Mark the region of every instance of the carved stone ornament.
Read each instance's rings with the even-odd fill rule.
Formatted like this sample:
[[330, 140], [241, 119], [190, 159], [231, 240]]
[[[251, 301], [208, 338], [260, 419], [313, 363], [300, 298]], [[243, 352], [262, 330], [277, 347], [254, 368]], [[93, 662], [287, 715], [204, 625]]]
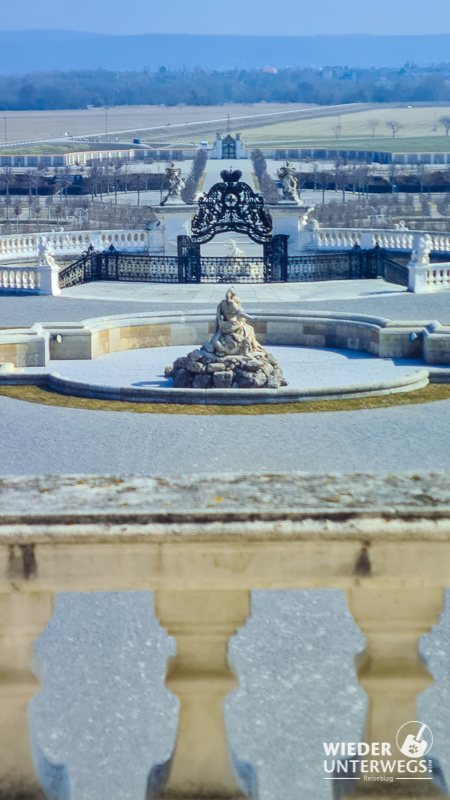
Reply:
[[230, 389], [237, 388], [246, 389], [259, 388], [276, 389], [287, 384], [277, 361], [271, 354], [267, 353], [257, 340], [253, 326], [247, 321], [251, 319], [243, 310], [235, 290], [232, 286], [217, 308], [215, 330], [211, 340], [198, 349], [176, 360], [172, 367], [167, 367], [165, 371], [166, 377], [172, 378], [174, 388], [211, 388]]
[[260, 244], [270, 241], [272, 232], [272, 220], [270, 214], [265, 210], [263, 198], [259, 195], [255, 194], [249, 185], [240, 180], [242, 173], [238, 170], [229, 169], [221, 172], [222, 183], [218, 182], [212, 186], [208, 193], [198, 199], [198, 210], [192, 221], [191, 228], [193, 241], [200, 244], [210, 241], [219, 233], [231, 231], [243, 233], [247, 235], [254, 241]]

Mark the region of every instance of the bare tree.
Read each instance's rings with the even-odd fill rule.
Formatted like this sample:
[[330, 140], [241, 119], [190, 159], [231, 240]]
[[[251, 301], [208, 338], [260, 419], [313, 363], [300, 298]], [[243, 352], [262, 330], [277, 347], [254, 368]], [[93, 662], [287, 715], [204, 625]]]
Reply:
[[[15, 174], [13, 170], [10, 166], [6, 166], [1, 169], [0, 176], [0, 187], [5, 189], [6, 198], [9, 198], [10, 191], [9, 193], [10, 186], [14, 184], [16, 179]], [[9, 219], [9, 203], [7, 203], [7, 219]]]
[[142, 188], [142, 174], [138, 172], [135, 176], [135, 185], [137, 193], [137, 204], [139, 207], [140, 203], [140, 192]]
[[14, 205], [13, 212], [16, 218], [16, 230], [18, 230], [19, 222], [19, 218], [22, 213], [22, 206], [19, 200], [17, 200]]
[[419, 180], [421, 194], [424, 190], [424, 186], [426, 175], [426, 168], [425, 164], [420, 164], [417, 168], [418, 182]]
[[48, 216], [48, 220], [50, 220], [51, 216], [51, 211], [53, 204], [53, 195], [51, 194], [46, 196], [45, 200], [45, 204], [47, 208]]
[[439, 124], [443, 126], [445, 129], [446, 136], [450, 135], [449, 134], [450, 128], [450, 116], [441, 116], [439, 119]]
[[345, 203], [346, 199], [345, 195], [347, 186], [347, 174], [344, 167], [340, 167], [340, 168], [336, 170], [335, 177], [335, 183], [336, 189], [342, 191], [342, 202]]
[[379, 122], [377, 119], [373, 118], [369, 120], [368, 120], [367, 124], [372, 133], [372, 137], [373, 139], [375, 135], [375, 131], [378, 126]]
[[42, 209], [39, 198], [35, 197], [32, 202], [32, 210], [36, 218], [38, 225], [38, 230], [40, 226], [40, 224], [39, 226], [40, 220], [40, 216]]
[[29, 202], [31, 205], [31, 199], [32, 191], [34, 188], [34, 192], [37, 196], [37, 191], [40, 180], [39, 175], [36, 169], [31, 168], [26, 170], [25, 175], [28, 190], [29, 198]]
[[340, 121], [339, 121], [333, 125], [332, 126], [332, 131], [334, 135], [337, 140], [339, 139], [341, 135], [342, 127]]
[[317, 187], [317, 177], [319, 169], [320, 168], [318, 163], [314, 162], [312, 166], [312, 178], [314, 186], [314, 191], [316, 191]]
[[63, 191], [67, 199], [67, 189], [71, 174], [69, 167], [65, 166], [65, 167], [55, 169], [55, 176], [60, 183], [60, 196], [62, 200]]
[[391, 120], [386, 122], [386, 126], [391, 129], [392, 132], [392, 136], [394, 139], [397, 133], [403, 126], [402, 124], [395, 120]]
[[369, 169], [367, 165], [359, 165], [357, 173], [357, 178], [358, 188], [368, 195], [368, 191], [370, 180]]
[[331, 173], [325, 170], [320, 170], [317, 174], [317, 183], [320, 188], [322, 192], [322, 206], [325, 202], [325, 191], [327, 187], [332, 179]]
[[449, 213], [450, 203], [450, 197], [446, 192], [438, 201], [436, 205], [437, 206], [437, 210], [442, 217], [448, 217]]
[[425, 195], [420, 195], [419, 199], [421, 204], [422, 212], [423, 216], [427, 217], [431, 217], [431, 208], [429, 200], [427, 196]]
[[58, 225], [59, 224], [61, 216], [62, 210], [63, 212], [63, 207], [61, 202], [59, 202], [55, 205], [54, 210], [56, 215], [57, 221]]
[[388, 169], [389, 178], [391, 185], [391, 190], [393, 194], [395, 190], [395, 186], [398, 184], [397, 165], [394, 163], [390, 163]]

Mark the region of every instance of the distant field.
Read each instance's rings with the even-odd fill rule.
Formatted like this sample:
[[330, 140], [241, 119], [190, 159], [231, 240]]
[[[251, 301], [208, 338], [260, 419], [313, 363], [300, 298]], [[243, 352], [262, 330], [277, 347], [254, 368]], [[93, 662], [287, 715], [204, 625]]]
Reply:
[[84, 150], [92, 149], [93, 145], [78, 143], [76, 145], [71, 143], [57, 143], [55, 144], [29, 145], [24, 147], [6, 148], [0, 149], [0, 155], [20, 155], [25, 153], [29, 155], [53, 155], [62, 154], [70, 152], [78, 152]]
[[[284, 147], [325, 147], [329, 149], [345, 149], [382, 150], [392, 152], [447, 151], [450, 147], [450, 137], [446, 137], [438, 121], [441, 116], [450, 115], [450, 106], [425, 106], [418, 104], [411, 108], [394, 106], [386, 104], [331, 107], [296, 104], [272, 104], [261, 103], [249, 105], [228, 104], [221, 106], [123, 106], [106, 109], [102, 108], [56, 111], [6, 112], [7, 142], [53, 138], [59, 140], [67, 133], [73, 136], [100, 138], [104, 141], [106, 124], [111, 141], [131, 142], [133, 138], [139, 138], [158, 147], [162, 145], [186, 146], [205, 138], [212, 144], [217, 130], [225, 133], [229, 114], [231, 131], [242, 131], [243, 142], [249, 147], [261, 145]], [[0, 153], [27, 152], [37, 154], [65, 152], [76, 149], [95, 148], [97, 143], [57, 142], [53, 144], [26, 145], [19, 148], [0, 149]], [[394, 140], [387, 125], [390, 120], [397, 120], [401, 126]], [[4, 139], [4, 113], [0, 113], [0, 145]], [[340, 122], [341, 129], [339, 139], [335, 138], [333, 127]], [[369, 124], [372, 119], [377, 122], [374, 138]]]
[[[104, 108], [52, 111], [28, 111], [6, 112], [7, 142], [46, 138], [61, 138], [67, 133], [73, 136], [104, 136], [107, 122], [108, 134], [112, 136], [119, 132], [129, 131], [133, 134], [146, 128], [186, 123], [197, 123], [207, 119], [221, 121], [219, 128], [226, 130], [227, 115], [230, 114], [231, 119], [247, 115], [264, 114], [306, 108], [303, 104], [273, 104], [261, 103], [246, 105], [231, 104], [220, 106], [177, 106], [173, 107], [159, 106], [124, 106], [108, 108], [106, 116]], [[0, 112], [0, 144], [4, 142], [4, 122], [5, 112]]]
[[[247, 146], [255, 143], [260, 144], [297, 147], [322, 146], [332, 149], [342, 148], [375, 149], [398, 152], [417, 152], [422, 151], [437, 152], [450, 149], [450, 137], [447, 138], [443, 127], [439, 125], [439, 117], [450, 114], [450, 106], [439, 106], [403, 108], [380, 105], [367, 110], [363, 110], [340, 117], [341, 130], [339, 139], [335, 138], [333, 128], [338, 122], [336, 115], [294, 122], [286, 121], [254, 128], [246, 134], [245, 139]], [[387, 123], [396, 120], [401, 126], [394, 139]], [[376, 121], [375, 137], [372, 137], [372, 131], [369, 124], [372, 120]], [[436, 122], [437, 131], [433, 131]]]
[[[354, 139], [311, 139], [281, 140], [269, 146], [280, 149], [304, 149], [323, 148], [329, 150], [351, 150], [374, 151], [397, 153], [450, 152], [450, 137], [441, 136], [432, 136], [428, 137], [416, 137], [388, 139], [384, 138]], [[254, 147], [267, 146], [268, 143], [256, 142]], [[248, 137], [244, 137], [247, 147], [252, 145]]]

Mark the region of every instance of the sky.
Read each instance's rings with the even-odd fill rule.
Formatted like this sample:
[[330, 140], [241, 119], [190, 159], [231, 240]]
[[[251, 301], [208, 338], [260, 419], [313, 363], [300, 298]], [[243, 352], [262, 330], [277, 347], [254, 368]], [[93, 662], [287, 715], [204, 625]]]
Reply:
[[450, 0], [375, 0], [283, 0], [274, 4], [273, 0], [180, 0], [126, 0], [62, 0], [48, 0], [38, 3], [34, 0], [20, 0], [20, 14], [15, 4], [2, 1], [1, 27], [5, 30], [30, 29], [62, 29], [114, 34], [165, 33], [272, 35], [301, 35], [365, 33], [380, 34], [419, 34], [450, 33]]

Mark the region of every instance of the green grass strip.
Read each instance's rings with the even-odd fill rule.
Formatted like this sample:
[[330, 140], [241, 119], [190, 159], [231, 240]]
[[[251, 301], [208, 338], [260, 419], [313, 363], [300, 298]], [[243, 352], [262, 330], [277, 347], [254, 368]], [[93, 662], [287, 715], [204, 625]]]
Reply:
[[209, 415], [233, 415], [244, 416], [249, 415], [284, 414], [350, 411], [422, 404], [450, 399], [450, 384], [430, 384], [426, 387], [413, 392], [398, 393], [362, 398], [299, 402], [268, 405], [255, 404], [250, 406], [190, 405], [159, 403], [138, 403], [123, 401], [113, 401], [67, 396], [45, 389], [33, 386], [0, 386], [0, 395], [21, 401], [43, 405], [84, 410], [160, 414]]

